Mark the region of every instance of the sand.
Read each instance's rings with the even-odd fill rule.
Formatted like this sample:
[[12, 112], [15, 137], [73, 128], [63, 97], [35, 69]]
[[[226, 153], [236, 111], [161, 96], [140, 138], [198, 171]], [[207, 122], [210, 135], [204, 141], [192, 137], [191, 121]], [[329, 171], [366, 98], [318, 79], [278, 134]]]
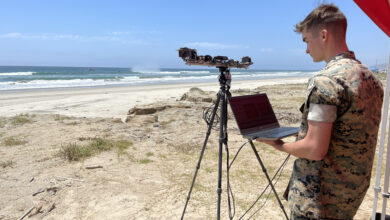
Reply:
[[[200, 98], [206, 96], [214, 99], [219, 87], [216, 83], [184, 84], [154, 86], [60, 89], [33, 91], [1, 92], [0, 100], [0, 219], [18, 219], [31, 210], [29, 219], [179, 219], [181, 215], [206, 134], [207, 126], [202, 118], [203, 110], [212, 104]], [[231, 92], [235, 95], [240, 95], [267, 92], [281, 125], [298, 126], [300, 119], [299, 105], [304, 101], [306, 78], [233, 82]], [[212, 130], [186, 213], [186, 219], [215, 219], [217, 204], [218, 144], [218, 130]], [[250, 147], [246, 145], [242, 149], [230, 170], [230, 180], [234, 195], [236, 212], [235, 219], [241, 216], [251, 205], [266, 185], [266, 179]], [[98, 141], [113, 143], [125, 142], [127, 147], [115, 147], [75, 161], [70, 161], [61, 153], [70, 146], [87, 146]], [[274, 196], [267, 191], [266, 196], [260, 200], [244, 219], [253, 214], [253, 219], [283, 219], [283, 215]], [[255, 143], [261, 157], [271, 177], [287, 155], [264, 145]], [[245, 140], [240, 136], [233, 118], [229, 113], [229, 151], [231, 160]], [[373, 195], [373, 173], [371, 186], [355, 219], [368, 219], [371, 214]], [[276, 185], [276, 189], [281, 196], [286, 186], [292, 169], [293, 157], [287, 164]], [[226, 184], [226, 168], [224, 163], [223, 187], [221, 212], [223, 219], [228, 219]], [[266, 203], [260, 211], [256, 212], [266, 199]], [[289, 214], [285, 200], [282, 201]], [[133, 114], [127, 115], [132, 108]], [[227, 157], [224, 151], [224, 162]]]
[[[105, 117], [120, 118], [125, 116], [130, 108], [136, 105], [150, 104], [157, 101], [174, 100], [178, 98], [192, 87], [197, 87], [207, 91], [213, 91], [217, 92], [220, 89], [217, 81], [213, 83], [183, 84], [154, 85], [146, 86], [120, 87], [110, 87], [66, 89], [14, 91], [15, 92], [0, 92], [0, 116], [14, 116], [18, 114], [30, 113], [45, 114], [60, 114], [78, 117]], [[232, 81], [232, 89], [246, 89], [255, 88], [262, 85], [267, 85], [289, 83], [303, 83], [307, 81], [307, 78], [292, 78], [281, 80], [270, 79], [259, 81]]]

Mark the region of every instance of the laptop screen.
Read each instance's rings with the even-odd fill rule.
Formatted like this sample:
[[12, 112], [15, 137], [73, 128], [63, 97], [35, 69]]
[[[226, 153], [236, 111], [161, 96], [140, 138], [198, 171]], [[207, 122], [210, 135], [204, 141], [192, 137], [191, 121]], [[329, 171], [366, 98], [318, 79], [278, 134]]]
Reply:
[[229, 100], [231, 108], [234, 114], [235, 118], [240, 130], [243, 134], [247, 132], [255, 131], [259, 131], [265, 129], [279, 127], [279, 124], [274, 113], [271, 105], [266, 94], [255, 94], [257, 95], [252, 95], [232, 97]]

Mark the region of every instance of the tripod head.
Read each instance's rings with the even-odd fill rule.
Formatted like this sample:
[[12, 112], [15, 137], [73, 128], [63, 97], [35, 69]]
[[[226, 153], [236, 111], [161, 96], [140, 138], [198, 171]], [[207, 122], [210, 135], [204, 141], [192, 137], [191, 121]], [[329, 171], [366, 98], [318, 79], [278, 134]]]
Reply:
[[[202, 55], [198, 56], [197, 54], [197, 50], [196, 49], [192, 49], [185, 47], [178, 49], [179, 55], [187, 65], [192, 65], [211, 66], [215, 66], [219, 68], [223, 67], [228, 68], [232, 67], [235, 68], [243, 68], [247, 69], [249, 66], [253, 64], [250, 57], [248, 56], [242, 57], [241, 62], [231, 59], [230, 59], [226, 56], [217, 56], [213, 57], [209, 55]], [[220, 71], [221, 73], [221, 68]]]

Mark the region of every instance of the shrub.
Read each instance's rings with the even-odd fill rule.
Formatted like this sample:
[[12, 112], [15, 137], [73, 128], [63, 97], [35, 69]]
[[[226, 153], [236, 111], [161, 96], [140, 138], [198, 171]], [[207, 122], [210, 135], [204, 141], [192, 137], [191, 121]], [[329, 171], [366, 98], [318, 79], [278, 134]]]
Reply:
[[2, 161], [1, 160], [0, 165], [2, 168], [11, 167], [12, 167], [14, 163], [12, 160], [7, 160], [9, 161]]
[[31, 123], [32, 121], [29, 117], [29, 115], [27, 114], [20, 114], [18, 115], [17, 115], [11, 118], [11, 120], [12, 124], [17, 125], [22, 125], [27, 123]]
[[23, 140], [20, 139], [14, 136], [11, 136], [5, 139], [3, 144], [6, 146], [12, 146], [23, 145], [27, 143], [27, 141]]
[[126, 153], [125, 152], [125, 151], [132, 143], [128, 141], [124, 140], [116, 141], [105, 139], [100, 138], [96, 138], [91, 141], [88, 145], [78, 145], [74, 143], [68, 144], [64, 146], [62, 146], [60, 150], [59, 155], [69, 161], [78, 161], [82, 159], [86, 158], [104, 151], [107, 151], [115, 148], [116, 149], [118, 150], [118, 155]]

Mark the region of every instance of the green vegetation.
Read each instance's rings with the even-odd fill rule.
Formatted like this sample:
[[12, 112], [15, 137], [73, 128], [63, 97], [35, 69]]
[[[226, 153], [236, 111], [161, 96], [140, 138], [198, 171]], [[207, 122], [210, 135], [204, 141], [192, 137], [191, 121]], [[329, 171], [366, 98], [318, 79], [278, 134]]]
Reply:
[[160, 124], [163, 125], [167, 125], [175, 121], [175, 119], [171, 119], [167, 121], [161, 121]]
[[23, 145], [27, 143], [27, 141], [20, 139], [19, 138], [14, 136], [9, 136], [11, 137], [6, 138], [3, 143], [6, 146], [12, 146]]
[[15, 164], [14, 163], [12, 160], [7, 160], [9, 161], [2, 161], [1, 160], [0, 165], [2, 168], [11, 167]]
[[212, 168], [208, 167], [205, 168], [205, 169], [207, 173], [212, 173], [214, 170]]
[[0, 128], [3, 128], [5, 126], [6, 122], [4, 119], [0, 119]]
[[118, 156], [125, 154], [126, 154], [128, 153], [124, 150], [127, 150], [129, 147], [130, 146], [132, 145], [132, 142], [124, 140], [121, 140], [116, 142], [116, 147], [118, 150]]
[[116, 141], [105, 139], [100, 138], [96, 138], [91, 141], [88, 145], [78, 145], [74, 143], [69, 144], [62, 146], [59, 155], [69, 161], [78, 161], [82, 159], [86, 158], [104, 151], [107, 151], [113, 149], [118, 149], [118, 156], [126, 153], [125, 151], [132, 143], [128, 141], [124, 140]]
[[146, 156], [149, 156], [147, 157], [152, 156], [155, 155], [151, 152], [148, 152], [147, 154], [146, 152]]
[[153, 162], [152, 160], [148, 159], [142, 159], [138, 162], [141, 164], [147, 164]]
[[27, 114], [21, 114], [17, 115], [11, 118], [11, 121], [13, 125], [22, 125], [27, 123], [31, 123], [33, 121], [29, 118], [31, 117]]
[[80, 124], [80, 122], [74, 121], [73, 122], [65, 123], [67, 125], [75, 125]]
[[62, 122], [63, 120], [67, 120], [72, 119], [70, 117], [66, 116], [62, 116], [58, 114], [56, 114], [54, 118], [55, 121], [59, 121]]

